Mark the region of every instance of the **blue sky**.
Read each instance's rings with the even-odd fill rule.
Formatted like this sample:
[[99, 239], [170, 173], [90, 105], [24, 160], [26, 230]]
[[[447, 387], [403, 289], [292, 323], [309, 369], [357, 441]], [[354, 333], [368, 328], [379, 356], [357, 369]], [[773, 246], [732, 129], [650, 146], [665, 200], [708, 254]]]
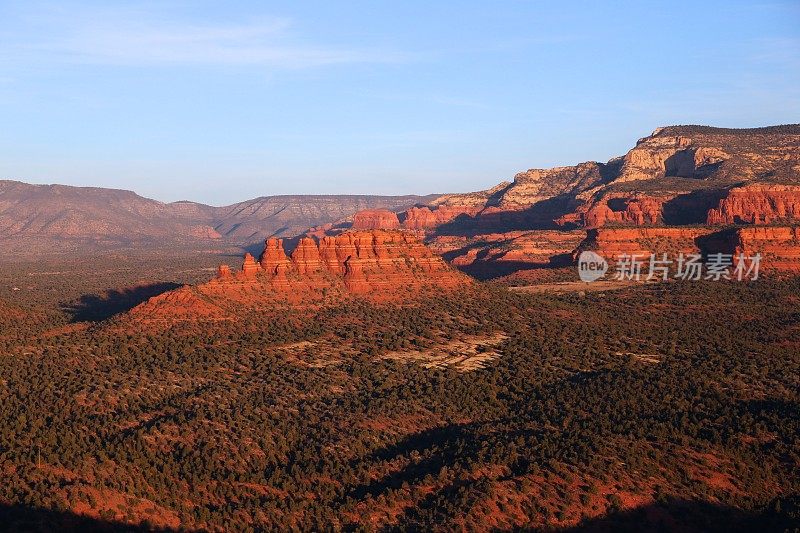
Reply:
[[616, 2], [611, 6], [598, 2], [375, 2], [48, 2], [0, 0], [0, 178], [133, 189], [143, 195], [166, 201], [188, 199], [221, 205], [261, 195], [300, 193], [365, 193], [392, 194], [471, 191], [486, 188], [527, 168], [556, 166], [620, 156], [640, 138], [661, 125], [694, 123], [738, 127], [800, 122], [800, 2]]

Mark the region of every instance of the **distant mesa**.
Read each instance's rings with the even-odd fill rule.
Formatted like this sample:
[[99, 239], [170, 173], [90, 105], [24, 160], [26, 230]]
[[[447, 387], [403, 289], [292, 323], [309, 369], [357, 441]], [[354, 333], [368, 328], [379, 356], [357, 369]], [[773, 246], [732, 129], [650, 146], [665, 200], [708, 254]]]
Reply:
[[16, 181], [0, 180], [0, 246], [6, 253], [33, 256], [63, 252], [81, 252], [128, 247], [141, 249], [210, 246], [227, 249], [261, 243], [270, 235], [292, 237], [302, 234], [310, 227], [327, 225], [352, 216], [355, 212], [366, 209], [385, 209], [400, 210], [432, 200], [437, 196], [317, 195], [265, 196], [226, 206], [216, 207], [188, 201], [165, 203], [140, 196], [130, 191], [89, 187], [76, 187], [60, 185], [33, 185]]

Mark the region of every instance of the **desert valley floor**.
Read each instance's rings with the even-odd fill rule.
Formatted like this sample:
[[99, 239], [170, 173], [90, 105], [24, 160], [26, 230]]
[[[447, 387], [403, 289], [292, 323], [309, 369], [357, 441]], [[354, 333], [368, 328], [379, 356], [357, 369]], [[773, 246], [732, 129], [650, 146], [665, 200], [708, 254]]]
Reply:
[[212, 277], [220, 255], [197, 255], [190, 261], [164, 256], [133, 260], [118, 256], [3, 266], [0, 349], [0, 464], [4, 473], [0, 519], [10, 529], [45, 530], [54, 522], [69, 528], [308, 529], [440, 529], [583, 528], [614, 531], [644, 527], [695, 530], [745, 530], [757, 524], [778, 528], [792, 523], [798, 488], [798, 382], [800, 325], [798, 280], [766, 280], [756, 283], [680, 282], [636, 285], [612, 291], [526, 293], [495, 283], [467, 286], [461, 290], [421, 292], [412, 300], [380, 303], [354, 296], [341, 303], [287, 308], [266, 303], [228, 321], [140, 322], [124, 312], [153, 294]]

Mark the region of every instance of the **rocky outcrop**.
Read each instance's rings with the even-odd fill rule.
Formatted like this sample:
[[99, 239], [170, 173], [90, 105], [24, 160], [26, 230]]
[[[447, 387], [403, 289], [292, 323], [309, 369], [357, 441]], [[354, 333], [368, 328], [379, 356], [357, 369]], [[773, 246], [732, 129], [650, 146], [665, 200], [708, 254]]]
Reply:
[[735, 258], [742, 254], [748, 258], [757, 254], [761, 254], [761, 270], [765, 272], [800, 273], [800, 226], [782, 226], [758, 227], [752, 226], [721, 230], [711, 227], [685, 228], [600, 228], [587, 231], [587, 237], [578, 247], [573, 255], [588, 249], [598, 253], [609, 261], [617, 261], [622, 255], [635, 256], [647, 261], [651, 254], [668, 254], [669, 258], [676, 260], [679, 254], [701, 254], [706, 257], [710, 254], [730, 254]]
[[251, 254], [247, 253], [244, 258], [243, 264], [241, 270], [242, 275], [246, 277], [250, 277], [254, 276], [260, 269], [260, 267]]
[[377, 209], [373, 210], [365, 210], [357, 212], [353, 218], [352, 229], [357, 230], [395, 229], [400, 228], [400, 222], [396, 214], [391, 211], [383, 209]]
[[637, 226], [656, 225], [662, 222], [663, 207], [665, 200], [661, 198], [657, 198], [644, 195], [634, 195], [612, 194], [589, 206], [581, 215], [582, 225], [587, 228], [595, 228], [610, 224], [633, 225]]
[[749, 227], [736, 229], [731, 245], [731, 252], [737, 255], [741, 253], [747, 256], [761, 255], [761, 269], [766, 272], [775, 271], [779, 272], [800, 273], [800, 226], [779, 226], [777, 227]]
[[219, 276], [217, 282], [240, 282], [246, 279], [255, 279], [283, 289], [290, 287], [322, 288], [340, 283], [351, 293], [368, 294], [377, 291], [404, 290], [425, 285], [441, 287], [452, 287], [466, 282], [466, 278], [455, 271], [437, 255], [430, 250], [412, 233], [400, 231], [375, 230], [371, 231], [349, 231], [336, 236], [326, 236], [317, 241], [310, 237], [301, 238], [290, 257], [285, 254], [282, 239], [268, 239], [259, 262], [255, 262], [250, 254], [246, 254], [241, 271], [233, 277]]
[[[714, 207], [725, 191], [743, 182], [764, 185], [800, 185], [800, 125], [735, 130], [698, 126], [672, 126], [658, 129], [638, 142], [624, 157], [612, 159], [606, 163], [586, 162], [574, 166], [529, 170], [516, 175], [513, 182], [504, 182], [490, 190], [462, 195], [448, 195], [434, 201], [432, 205], [469, 206], [474, 210], [472, 228], [497, 232], [507, 220], [517, 223], [512, 229], [553, 229], [546, 224], [547, 220], [564, 227], [618, 225], [700, 224], [706, 221], [706, 211]], [[782, 212], [792, 213], [791, 200], [774, 198], [775, 207], [765, 209], [767, 220], [776, 220]], [[713, 216], [714, 223], [723, 223], [737, 214], [723, 213]], [[415, 226], [425, 230], [439, 222], [429, 216], [427, 223]], [[526, 213], [524, 218], [507, 214]], [[743, 209], [751, 219], [755, 216]]]
[[[522, 270], [542, 263], [559, 264], [558, 246], [542, 246], [536, 244], [557, 241], [559, 235], [570, 241], [570, 231], [576, 228], [604, 230], [590, 233], [587, 243], [612, 256], [622, 253], [697, 252], [703, 247], [731, 249], [730, 236], [711, 226], [734, 224], [784, 224], [800, 220], [800, 124], [752, 129], [725, 129], [700, 126], [673, 126], [660, 128], [641, 140], [624, 156], [604, 163], [586, 162], [574, 166], [527, 170], [485, 192], [442, 196], [426, 208], [415, 208], [399, 215], [405, 226], [425, 231], [428, 240], [458, 267], [480, 277], [504, 272], [513, 265]], [[550, 247], [553, 254], [543, 262], [538, 250]]]
[[326, 236], [320, 239], [302, 238], [290, 255], [285, 254], [282, 239], [268, 239], [258, 262], [249, 254], [245, 254], [241, 269], [235, 272], [225, 265], [219, 266], [217, 278], [195, 286], [186, 286], [155, 296], [129, 312], [138, 321], [173, 322], [187, 320], [235, 320], [253, 313], [273, 312], [299, 306], [318, 306], [324, 303], [334, 303], [353, 295], [379, 302], [386, 301], [401, 304], [414, 301], [428, 290], [452, 290], [470, 284], [473, 280], [451, 266], [423, 244], [413, 232], [394, 230], [375, 230], [371, 231], [349, 231], [336, 236]]
[[674, 258], [680, 253], [701, 253], [698, 239], [714, 233], [714, 229], [702, 228], [638, 228], [601, 228], [589, 230], [586, 238], [578, 248], [578, 252], [587, 249], [593, 250], [608, 260], [616, 261], [623, 255], [631, 256], [635, 255], [645, 258], [649, 258], [651, 254], [668, 254]]
[[796, 221], [800, 220], [800, 186], [774, 185], [762, 185], [758, 184], [734, 188], [729, 191], [727, 197], [721, 199], [717, 208], [709, 210], [707, 217], [707, 223], [711, 225], [722, 224], [766, 224]]
[[435, 228], [443, 224], [451, 222], [460, 216], [472, 217], [478, 214], [481, 209], [480, 207], [460, 205], [442, 205], [431, 207], [413, 207], [401, 214], [403, 228], [418, 230], [426, 230]]
[[502, 209], [511, 210], [517, 210], [526, 209], [539, 202], [563, 195], [575, 195], [582, 191], [601, 185], [604, 181], [607, 169], [616, 166], [613, 162], [609, 165], [595, 162], [585, 162], [574, 166], [560, 167], [548, 169], [532, 169], [515, 175], [513, 183], [505, 189], [495, 202], [491, 202], [487, 207], [497, 206]]
[[270, 238], [265, 241], [265, 247], [259, 259], [259, 264], [262, 270], [266, 272], [270, 275], [279, 277], [287, 272], [290, 266], [289, 260], [285, 253], [282, 239]]
[[617, 181], [622, 182], [653, 179], [667, 176], [700, 179], [708, 177], [718, 165], [731, 156], [719, 147], [700, 145], [690, 137], [677, 132], [670, 134], [667, 127], [657, 130], [649, 137], [640, 140], [634, 148], [625, 156], [623, 165]]

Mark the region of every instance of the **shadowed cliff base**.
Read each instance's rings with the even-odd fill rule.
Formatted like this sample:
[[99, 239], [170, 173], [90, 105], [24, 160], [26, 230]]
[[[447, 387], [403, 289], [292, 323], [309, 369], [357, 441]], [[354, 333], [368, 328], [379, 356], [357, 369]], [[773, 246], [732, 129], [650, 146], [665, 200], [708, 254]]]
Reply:
[[459, 270], [472, 277], [480, 281], [488, 281], [518, 273], [537, 270], [541, 271], [548, 270], [555, 270], [570, 266], [574, 263], [571, 254], [559, 254], [550, 257], [547, 263], [542, 263], [519, 261], [498, 261], [486, 260], [478, 253], [478, 259], [473, 263], [466, 265], [460, 265], [456, 266]]
[[66, 533], [77, 532], [129, 532], [133, 533], [148, 532], [167, 532], [173, 530], [156, 527], [146, 522], [134, 525], [115, 521], [98, 519], [72, 513], [68, 511], [59, 511], [32, 506], [18, 505], [0, 505], [0, 531], [17, 532], [23, 533], [34, 532], [49, 533], [53, 531], [58, 531]]
[[459, 215], [452, 220], [437, 226], [432, 234], [437, 237], [446, 236], [474, 236], [489, 231], [546, 230], [572, 229], [576, 226], [570, 223], [561, 225], [555, 221], [573, 211], [580, 204], [572, 195], [559, 195], [554, 197], [538, 201], [523, 210], [503, 210], [482, 212], [474, 216], [463, 214]]
[[663, 206], [663, 221], [665, 225], [672, 226], [704, 224], [706, 223], [708, 211], [718, 206], [720, 201], [727, 196], [729, 190], [723, 189], [712, 189], [710, 190], [699, 190], [677, 195], [673, 198], [665, 202]]
[[123, 289], [110, 289], [100, 294], [93, 294], [83, 295], [76, 301], [64, 306], [64, 310], [71, 316], [72, 322], [99, 322], [119, 313], [128, 311], [152, 297], [180, 287], [180, 284], [168, 282], [144, 285]]

